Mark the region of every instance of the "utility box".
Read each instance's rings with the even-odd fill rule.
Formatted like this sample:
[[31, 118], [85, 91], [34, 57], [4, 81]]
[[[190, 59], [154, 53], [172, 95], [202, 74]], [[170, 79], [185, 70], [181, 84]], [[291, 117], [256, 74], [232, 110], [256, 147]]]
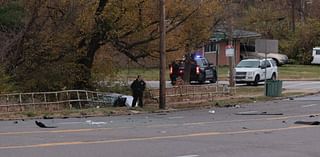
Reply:
[[277, 97], [281, 96], [282, 92], [282, 81], [280, 80], [267, 80], [265, 86], [265, 96], [273, 97]]

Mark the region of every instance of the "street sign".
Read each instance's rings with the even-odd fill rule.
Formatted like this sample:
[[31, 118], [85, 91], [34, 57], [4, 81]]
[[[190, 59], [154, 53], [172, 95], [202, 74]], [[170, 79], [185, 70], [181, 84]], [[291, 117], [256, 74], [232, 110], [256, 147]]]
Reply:
[[226, 48], [226, 56], [229, 57], [233, 57], [234, 55], [234, 49], [232, 45], [227, 45]]

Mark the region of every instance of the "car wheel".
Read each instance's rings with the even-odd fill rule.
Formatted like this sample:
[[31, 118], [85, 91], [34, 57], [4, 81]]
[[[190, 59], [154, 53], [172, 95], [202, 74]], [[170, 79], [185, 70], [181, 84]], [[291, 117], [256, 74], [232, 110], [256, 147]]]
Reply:
[[204, 73], [201, 73], [199, 77], [199, 83], [203, 84], [206, 80], [206, 77]]
[[273, 73], [271, 79], [272, 80], [276, 80], [276, 75], [277, 74]]
[[255, 78], [254, 82], [252, 83], [256, 86], [257, 86], [260, 80], [260, 76], [258, 74]]
[[210, 80], [210, 83], [216, 83], [216, 79], [214, 78]]

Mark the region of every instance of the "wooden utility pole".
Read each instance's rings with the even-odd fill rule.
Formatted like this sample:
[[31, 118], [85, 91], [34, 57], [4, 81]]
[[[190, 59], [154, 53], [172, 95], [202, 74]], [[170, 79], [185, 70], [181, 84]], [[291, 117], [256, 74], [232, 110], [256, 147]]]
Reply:
[[166, 33], [165, 26], [165, 0], [160, 0], [160, 6], [159, 4], [160, 12], [160, 86], [159, 97], [160, 101], [159, 106], [160, 109], [165, 109], [166, 107], [166, 82], [165, 77], [166, 71], [165, 73], [166, 68], [166, 64], [165, 47], [165, 37]]
[[291, 27], [293, 28], [291, 28], [294, 33], [295, 31], [295, 6], [296, 0], [291, 0]]

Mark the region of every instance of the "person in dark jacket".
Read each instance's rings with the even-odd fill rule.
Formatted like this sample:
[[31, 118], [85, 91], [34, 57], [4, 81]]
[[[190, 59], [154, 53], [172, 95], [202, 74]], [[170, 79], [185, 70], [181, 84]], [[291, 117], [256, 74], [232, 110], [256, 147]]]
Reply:
[[143, 107], [143, 92], [145, 89], [146, 84], [143, 80], [139, 74], [136, 79], [131, 85], [132, 92], [133, 94], [133, 98], [132, 107], [135, 107], [137, 100], [138, 102], [138, 106]]

